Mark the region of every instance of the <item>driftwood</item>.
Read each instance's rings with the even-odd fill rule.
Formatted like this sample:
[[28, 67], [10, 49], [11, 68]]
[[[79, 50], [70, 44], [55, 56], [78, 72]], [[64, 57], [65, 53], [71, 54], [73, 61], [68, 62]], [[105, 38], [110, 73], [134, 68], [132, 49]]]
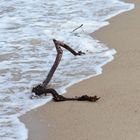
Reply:
[[86, 54], [81, 51], [77, 52], [75, 51], [67, 45], [65, 43], [58, 41], [54, 39], [53, 38], [53, 42], [54, 42], [57, 53], [57, 55], [54, 63], [51, 69], [50, 70], [50, 71], [43, 83], [43, 86], [46, 87], [50, 81], [52, 77], [60, 62], [62, 57], [63, 51], [61, 48], [62, 47], [66, 49], [74, 55], [74, 56]]
[[83, 26], [83, 24], [81, 24], [81, 25], [74, 29], [72, 32], [74, 32]]
[[33, 87], [32, 92], [36, 94], [34, 95], [32, 95], [31, 98], [36, 97], [34, 96], [39, 96], [43, 95], [52, 94], [53, 98], [53, 100], [58, 102], [59, 101], [77, 100], [80, 101], [88, 101], [95, 102], [100, 99], [100, 97], [94, 96], [82, 95], [81, 97], [69, 98], [63, 96], [58, 94], [56, 90], [51, 88], [47, 88], [48, 84], [52, 78], [54, 73], [58, 66], [60, 62], [62, 57], [63, 51], [61, 48], [62, 47], [66, 49], [70, 52], [75, 56], [79, 55], [83, 55], [86, 54], [81, 51], [79, 51], [77, 52], [70, 47], [64, 43], [60, 41], [53, 39], [54, 44], [57, 52], [57, 55], [55, 61], [48, 74], [46, 78], [43, 82], [43, 83], [38, 85], [35, 87]]
[[91, 96], [83, 95], [80, 97], [71, 98], [65, 97], [61, 95], [59, 95], [57, 91], [51, 88], [45, 89], [47, 88], [44, 88], [41, 84], [39, 85], [38, 85], [32, 89], [32, 92], [36, 93], [36, 95], [41, 96], [43, 92], [44, 95], [51, 94], [53, 96], [53, 100], [57, 102], [64, 101], [69, 101], [73, 100], [82, 101], [88, 101], [95, 102], [100, 99], [100, 97], [94, 96], [93, 97]]

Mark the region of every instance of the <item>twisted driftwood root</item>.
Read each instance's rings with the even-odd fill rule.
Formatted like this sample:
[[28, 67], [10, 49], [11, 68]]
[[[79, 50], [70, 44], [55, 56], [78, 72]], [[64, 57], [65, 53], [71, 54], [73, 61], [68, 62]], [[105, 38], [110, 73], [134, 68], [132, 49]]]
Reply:
[[[53, 96], [53, 100], [57, 102], [64, 101], [69, 101], [73, 100], [82, 101], [86, 101], [95, 102], [99, 100], [100, 98], [101, 97], [93, 96], [83, 95], [80, 97], [71, 98], [65, 97], [61, 95], [59, 95], [57, 91], [54, 89], [51, 88], [47, 89], [43, 87], [45, 86], [43, 86], [40, 84], [35, 87], [33, 87], [32, 92], [35, 93], [36, 96], [38, 96], [50, 94]], [[34, 96], [30, 97], [33, 98], [33, 97]]]
[[[61, 95], [58, 94], [56, 90], [47, 87], [48, 85], [48, 84], [52, 78], [54, 73], [56, 70], [60, 62], [62, 57], [63, 51], [61, 48], [61, 47], [66, 49], [70, 52], [75, 56], [84, 55], [85, 53], [81, 51], [79, 51], [77, 52], [70, 47], [66, 44], [60, 41], [53, 39], [54, 44], [57, 52], [57, 55], [55, 61], [50, 70], [46, 78], [43, 82], [43, 83], [38, 85], [35, 87], [33, 87], [32, 92], [36, 94], [31, 96], [31, 98], [34, 98], [36, 96], [40, 96], [50, 94], [48, 93], [52, 94], [53, 98], [53, 100], [58, 102], [63, 101], [77, 100], [78, 101], [86, 101], [95, 102], [99, 100], [100, 98], [101, 97], [93, 96], [83, 95], [80, 97], [71, 98], [65, 97]], [[77, 27], [74, 31], [78, 29]], [[82, 24], [80, 27], [83, 26]]]

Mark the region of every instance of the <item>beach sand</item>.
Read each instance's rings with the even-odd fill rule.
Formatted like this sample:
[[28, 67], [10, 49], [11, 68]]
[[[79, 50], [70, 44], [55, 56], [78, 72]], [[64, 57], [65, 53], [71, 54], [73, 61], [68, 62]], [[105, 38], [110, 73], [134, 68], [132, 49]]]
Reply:
[[139, 140], [140, 138], [140, 0], [127, 0], [127, 2], [131, 2], [136, 4], [136, 9], [126, 12], [115, 17], [110, 20], [110, 25], [103, 28], [91, 35], [95, 38], [108, 45], [106, 46], [116, 49], [117, 53], [114, 60], [103, 67], [103, 73], [100, 75], [81, 82], [69, 88], [66, 95], [70, 97], [75, 96], [79, 96], [84, 94], [101, 96], [101, 99], [97, 103], [83, 102], [61, 102], [59, 103], [51, 102], [41, 107], [29, 112], [25, 115], [20, 118], [22, 122], [24, 122], [26, 126], [29, 130], [29, 140]]

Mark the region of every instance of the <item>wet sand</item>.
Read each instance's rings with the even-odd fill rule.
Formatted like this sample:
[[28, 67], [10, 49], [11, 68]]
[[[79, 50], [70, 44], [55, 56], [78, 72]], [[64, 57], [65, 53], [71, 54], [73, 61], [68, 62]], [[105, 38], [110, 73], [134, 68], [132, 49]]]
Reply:
[[78, 96], [83, 94], [94, 95], [100, 96], [101, 98], [97, 103], [81, 102], [61, 102], [59, 103], [51, 102], [41, 107], [29, 112], [25, 115], [20, 118], [26, 125], [29, 130], [29, 140], [139, 140], [140, 138], [140, 71], [140, 0], [126, 1], [131, 2], [136, 4], [136, 9], [126, 12], [115, 17], [110, 20], [110, 25], [103, 28], [91, 35], [95, 38], [106, 44], [111, 48], [115, 48], [117, 51], [117, 53], [114, 60], [103, 67], [103, 73], [100, 75], [81, 82], [69, 88], [65, 96]]

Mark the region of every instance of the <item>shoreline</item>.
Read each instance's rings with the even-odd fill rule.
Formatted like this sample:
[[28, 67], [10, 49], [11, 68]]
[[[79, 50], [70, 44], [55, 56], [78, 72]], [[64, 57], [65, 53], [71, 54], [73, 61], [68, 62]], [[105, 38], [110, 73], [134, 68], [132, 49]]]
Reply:
[[[133, 127], [136, 119], [136, 123], [140, 123], [138, 119], [140, 115], [138, 107], [138, 91], [140, 91], [139, 87], [138, 75], [139, 69], [133, 70], [138, 67], [138, 59], [135, 60], [137, 64], [135, 66], [134, 62], [129, 63], [128, 61], [131, 60], [131, 57], [134, 57], [138, 50], [138, 44], [136, 45], [134, 50], [131, 48], [133, 40], [135, 39], [132, 34], [130, 38], [123, 35], [128, 35], [128, 31], [129, 33], [134, 30], [133, 34], [138, 34], [134, 28], [138, 28], [139, 23], [135, 18], [133, 19], [137, 26], [132, 26], [133, 22], [129, 25], [126, 25], [127, 21], [132, 18], [136, 10], [138, 15], [139, 13], [138, 8], [130, 11], [125, 12], [115, 17], [111, 18], [109, 26], [104, 27], [99, 30], [92, 35], [103, 43], [107, 43], [109, 47], [117, 49], [117, 53], [114, 58], [116, 59], [104, 66], [104, 72], [100, 75], [78, 83], [67, 89], [67, 93], [66, 96], [77, 96], [86, 93], [89, 95], [94, 95], [95, 92], [96, 95], [101, 97], [101, 99], [98, 103], [74, 102], [67, 102], [57, 103], [51, 102], [41, 107], [29, 112], [21, 117], [20, 117], [23, 123], [24, 121], [29, 130], [29, 140], [43, 140], [50, 139], [48, 140], [60, 139], [62, 140], [67, 138], [67, 140], [79, 139], [83, 140], [90, 139], [93, 137], [97, 140], [106, 140], [131, 139], [138, 140], [139, 133], [140, 127], [136, 126], [136, 128]], [[135, 103], [129, 107], [128, 106], [131, 102], [134, 97]], [[130, 129], [133, 134], [129, 133], [126, 136], [126, 132], [130, 132], [128, 131], [131, 126], [132, 128]], [[126, 2], [138, 3], [137, 0], [131, 1], [130, 0]], [[129, 71], [136, 73], [136, 78], [133, 73], [131, 76]], [[134, 64], [134, 67], [132, 69], [130, 64]], [[136, 86], [134, 80], [138, 82]], [[122, 93], [126, 93], [128, 92], [127, 96]], [[130, 116], [134, 117], [131, 121]], [[130, 94], [135, 91], [134, 95]], [[124, 44], [124, 48], [120, 47]], [[132, 88], [128, 86], [132, 84]], [[128, 112], [124, 112], [126, 108]], [[127, 55], [125, 51], [129, 53]], [[112, 36], [112, 34], [115, 35], [117, 36]], [[128, 42], [124, 41], [127, 39]], [[130, 123], [128, 126], [128, 122]]]

